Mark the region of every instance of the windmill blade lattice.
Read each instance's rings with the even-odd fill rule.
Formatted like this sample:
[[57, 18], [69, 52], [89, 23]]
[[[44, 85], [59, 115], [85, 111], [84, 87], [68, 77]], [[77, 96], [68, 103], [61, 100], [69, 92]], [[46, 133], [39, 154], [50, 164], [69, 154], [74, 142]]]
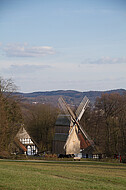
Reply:
[[68, 105], [67, 104], [61, 96], [58, 100], [63, 110], [66, 115], [71, 115], [73, 120], [76, 120], [76, 116], [75, 115]]
[[77, 120], [81, 121], [80, 120], [84, 112], [90, 101], [89, 100], [86, 96], [85, 96], [79, 106], [77, 110], [76, 111]]

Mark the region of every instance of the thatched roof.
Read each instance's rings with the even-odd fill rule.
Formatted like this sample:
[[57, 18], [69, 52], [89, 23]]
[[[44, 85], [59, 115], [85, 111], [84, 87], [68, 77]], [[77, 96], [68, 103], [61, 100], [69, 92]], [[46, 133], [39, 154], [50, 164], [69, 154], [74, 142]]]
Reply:
[[17, 134], [16, 133], [16, 138], [21, 139], [26, 138], [27, 139], [32, 138], [30, 136], [24, 127], [22, 126], [19, 130]]

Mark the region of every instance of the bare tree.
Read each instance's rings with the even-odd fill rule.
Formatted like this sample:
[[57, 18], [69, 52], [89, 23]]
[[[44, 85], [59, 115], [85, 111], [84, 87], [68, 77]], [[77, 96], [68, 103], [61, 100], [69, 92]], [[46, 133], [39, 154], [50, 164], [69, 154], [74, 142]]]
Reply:
[[[103, 133], [101, 137], [104, 142], [104, 150], [107, 155], [107, 156], [111, 156], [112, 154], [117, 153], [123, 152], [122, 148], [123, 148], [124, 143], [123, 141], [125, 141], [124, 133], [125, 129], [124, 123], [126, 122], [126, 118], [124, 114], [125, 112], [126, 103], [125, 102], [123, 99], [124, 99], [124, 97], [118, 94], [103, 94], [100, 99], [99, 97], [96, 102], [96, 108], [99, 112], [102, 118], [102, 122], [98, 123], [99, 127], [102, 127]], [[123, 139], [122, 137], [123, 134]], [[123, 144], [121, 143], [123, 142]]]
[[[45, 151], [50, 150], [51, 152], [52, 147], [52, 143], [54, 132], [54, 128], [56, 119], [58, 112], [57, 108], [54, 107], [50, 105], [44, 105], [42, 104], [32, 105], [27, 104], [23, 105], [23, 109], [25, 125], [26, 126], [29, 133], [38, 144], [39, 146], [40, 151]], [[25, 110], [24, 108], [25, 106]]]
[[18, 103], [15, 99], [13, 95], [14, 90], [15, 92], [16, 87], [11, 79], [3, 80], [5, 79], [0, 78], [0, 152], [4, 150], [8, 150], [8, 146], [11, 142], [13, 138], [13, 137], [17, 131], [22, 120], [22, 118], [19, 104]]

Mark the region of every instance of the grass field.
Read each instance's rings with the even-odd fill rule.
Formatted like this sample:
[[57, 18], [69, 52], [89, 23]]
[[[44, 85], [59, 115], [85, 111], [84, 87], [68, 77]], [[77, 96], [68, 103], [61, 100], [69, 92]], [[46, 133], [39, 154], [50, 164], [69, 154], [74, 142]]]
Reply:
[[93, 162], [90, 161], [86, 162], [78, 162], [80, 161], [72, 162], [49, 162], [29, 161], [31, 162], [25, 161], [14, 161], [0, 160], [0, 190], [74, 190], [89, 189], [110, 190], [108, 189], [115, 190], [126, 190], [126, 165], [124, 164], [107, 163]]

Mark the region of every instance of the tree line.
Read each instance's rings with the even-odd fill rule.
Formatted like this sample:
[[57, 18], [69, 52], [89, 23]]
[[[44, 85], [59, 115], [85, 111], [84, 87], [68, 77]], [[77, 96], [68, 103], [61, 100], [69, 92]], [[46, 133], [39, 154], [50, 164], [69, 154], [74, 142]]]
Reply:
[[89, 134], [94, 141], [96, 145], [100, 148], [101, 152], [106, 154], [107, 157], [111, 157], [112, 155], [117, 154], [125, 155], [126, 151], [126, 94], [122, 95], [118, 94], [119, 93], [116, 93], [112, 94], [102, 94], [101, 97], [96, 99], [95, 104], [93, 108], [88, 108], [86, 111], [85, 115], [82, 119], [82, 123], [85, 129]]
[[[26, 129], [37, 144], [41, 152], [46, 151], [52, 151], [52, 139], [53, 141], [55, 123], [60, 110], [56, 107], [49, 105], [41, 104], [37, 104], [33, 105], [20, 102], [19, 97], [15, 97], [13, 92], [14, 92], [16, 88], [12, 80], [7, 80], [0, 78], [0, 152], [5, 151], [10, 151], [10, 143], [13, 142], [14, 137], [20, 128], [23, 123]], [[126, 152], [126, 94], [122, 95], [116, 93], [114, 94], [102, 94], [101, 97], [97, 98], [94, 105], [89, 107], [88, 108], [82, 118], [81, 124], [90, 136], [96, 145], [100, 148], [101, 152], [106, 154], [106, 156], [110, 157], [114, 154], [119, 154], [124, 155]]]

